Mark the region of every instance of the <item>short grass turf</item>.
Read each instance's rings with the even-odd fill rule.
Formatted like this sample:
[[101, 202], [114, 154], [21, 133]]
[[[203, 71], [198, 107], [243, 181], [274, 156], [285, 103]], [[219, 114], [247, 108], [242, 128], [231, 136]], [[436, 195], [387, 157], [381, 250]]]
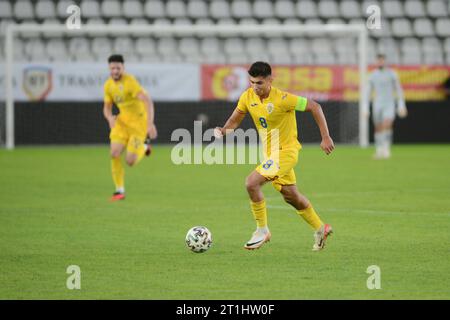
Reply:
[[[312, 252], [313, 232], [270, 185], [264, 186], [273, 241], [254, 251], [247, 251], [242, 248], [255, 228], [244, 184], [246, 176], [256, 165], [174, 165], [171, 160], [171, 146], [155, 146], [153, 155], [135, 167], [126, 169], [127, 200], [114, 203], [108, 201], [113, 190], [107, 146], [87, 147], [20, 147], [13, 151], [0, 150], [0, 299], [315, 299], [450, 299], [450, 149], [449, 145], [395, 146], [391, 160], [379, 161], [370, 159], [374, 150], [338, 145], [334, 153], [328, 157], [316, 146], [304, 146], [296, 170], [299, 189], [309, 198], [324, 221], [331, 224], [335, 231], [322, 252]], [[213, 245], [207, 253], [196, 254], [189, 251], [183, 242], [187, 229], [197, 225], [205, 225], [212, 231]], [[81, 290], [70, 290], [66, 288], [67, 268], [72, 264], [81, 268]], [[367, 268], [373, 265], [379, 266], [381, 271], [381, 289], [369, 290]]]

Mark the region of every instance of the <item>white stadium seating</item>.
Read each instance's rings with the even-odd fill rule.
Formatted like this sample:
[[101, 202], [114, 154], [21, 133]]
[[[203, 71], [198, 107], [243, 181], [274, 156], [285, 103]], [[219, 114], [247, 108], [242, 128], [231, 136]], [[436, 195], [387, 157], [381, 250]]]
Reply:
[[[366, 22], [368, 5], [379, 5], [382, 14], [381, 29], [370, 30], [369, 61], [373, 62], [377, 52], [387, 53], [390, 63], [403, 63], [448, 64], [450, 60], [450, 0], [317, 0], [146, 0], [102, 0], [98, 1], [84, 0], [1, 0], [0, 5], [0, 43], [4, 46], [3, 32], [7, 23], [36, 23], [47, 24], [64, 23], [68, 16], [67, 7], [74, 4], [81, 8], [82, 23], [93, 25], [99, 24], [120, 25], [173, 24], [177, 25], [250, 24], [353, 24]], [[356, 39], [337, 38], [327, 39], [325, 34], [306, 36], [298, 39], [281, 35], [272, 39], [238, 37], [234, 38], [202, 36], [184, 38], [176, 36], [163, 38], [141, 37], [134, 35], [116, 37], [112, 34], [102, 36], [87, 34], [74, 38], [63, 36], [57, 32], [29, 32], [20, 36], [15, 42], [15, 59], [29, 61], [34, 59], [52, 61], [88, 61], [92, 59], [102, 61], [112, 52], [123, 53], [129, 61], [147, 61], [152, 62], [175, 61], [222, 63], [228, 62], [241, 63], [258, 57], [282, 64], [297, 63], [350, 64], [356, 61]], [[0, 52], [0, 63], [4, 58], [4, 52]]]

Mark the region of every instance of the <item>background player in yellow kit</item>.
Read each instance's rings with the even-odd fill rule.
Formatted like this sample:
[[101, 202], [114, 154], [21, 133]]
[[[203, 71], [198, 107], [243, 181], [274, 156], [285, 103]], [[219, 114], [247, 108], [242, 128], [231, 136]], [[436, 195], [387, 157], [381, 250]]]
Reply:
[[268, 228], [266, 205], [261, 187], [270, 180], [273, 185], [283, 196], [285, 201], [294, 207], [299, 215], [315, 230], [313, 250], [317, 251], [323, 249], [327, 237], [332, 231], [331, 226], [323, 223], [315, 211], [308, 199], [297, 190], [294, 170], [301, 145], [297, 139], [297, 126], [295, 114], [295, 110], [311, 112], [320, 130], [322, 141], [320, 145], [326, 154], [330, 154], [334, 148], [334, 144], [329, 134], [326, 120], [320, 105], [314, 101], [282, 91], [272, 86], [271, 66], [264, 62], [255, 62], [248, 71], [251, 87], [241, 95], [237, 107], [225, 124], [223, 128], [219, 127], [215, 129], [216, 138], [222, 136], [238, 127], [248, 112], [251, 116], [265, 146], [264, 161], [246, 178], [246, 187], [251, 201], [251, 209], [257, 224], [257, 228], [250, 239], [245, 245], [245, 249], [256, 249], [260, 247], [272, 237]]
[[[126, 148], [126, 163], [130, 166], [137, 164], [144, 155], [149, 155], [151, 151], [150, 140], [156, 138], [157, 134], [157, 130], [154, 124], [154, 105], [149, 95], [141, 86], [134, 76], [124, 72], [124, 58], [120, 55], [111, 55], [108, 60], [110, 73], [110, 78], [104, 83], [104, 104], [103, 113], [110, 127], [110, 144], [112, 176], [116, 189], [111, 199], [113, 201], [125, 199], [124, 170], [121, 160], [121, 155]], [[113, 103], [117, 106], [120, 112], [118, 116], [113, 115], [112, 110]]]

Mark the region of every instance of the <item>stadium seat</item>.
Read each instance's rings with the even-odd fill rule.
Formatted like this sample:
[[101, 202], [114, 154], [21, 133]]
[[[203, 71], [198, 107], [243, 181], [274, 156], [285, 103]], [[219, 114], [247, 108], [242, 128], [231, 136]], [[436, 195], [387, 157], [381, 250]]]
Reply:
[[33, 5], [30, 0], [18, 0], [14, 5], [14, 16], [15, 18], [20, 20], [27, 19], [32, 19], [34, 18], [34, 14]]
[[[123, 25], [127, 25], [128, 23], [126, 19], [119, 17], [115, 17], [117, 18], [111, 18], [108, 23], [110, 25], [116, 25], [114, 26]], [[114, 33], [112, 33], [112, 36], [114, 36]]]
[[426, 16], [426, 13], [425, 8], [422, 1], [420, 0], [409, 0], [405, 2], [404, 7], [405, 14], [407, 17], [414, 18], [422, 17]]
[[192, 37], [184, 37], [179, 41], [178, 48], [180, 53], [187, 56], [192, 56], [199, 55], [200, 53], [200, 48], [199, 43], [197, 39]]
[[227, 58], [227, 62], [231, 64], [248, 64], [249, 59], [248, 58], [244, 53], [239, 53], [241, 54], [235, 53], [234, 54], [228, 55]]
[[332, 19], [327, 19], [326, 23], [329, 24], [346, 24], [346, 22], [341, 18], [330, 18]]
[[321, 53], [332, 53], [333, 49], [332, 51], [331, 42], [326, 38], [313, 38], [311, 42], [311, 46], [312, 52], [316, 54]]
[[446, 65], [450, 65], [450, 53], [446, 53], [445, 63]]
[[165, 11], [164, 4], [162, 1], [158, 0], [147, 0], [145, 4], [144, 10], [147, 17], [154, 18], [160, 18], [165, 17]]
[[211, 2], [209, 8], [209, 12], [212, 18], [217, 19], [226, 18], [230, 18], [231, 16], [230, 7], [228, 2], [224, 0], [217, 0]]
[[264, 18], [266, 19], [262, 19], [260, 24], [267, 25], [280, 25], [281, 23], [281, 21], [279, 19], [275, 18]]
[[380, 2], [382, 3], [381, 11], [384, 16], [388, 18], [397, 18], [404, 17], [404, 12], [402, 4], [399, 0], [386, 0], [388, 1], [384, 1]]
[[401, 50], [402, 54], [404, 54], [410, 52], [420, 52], [421, 50], [421, 42], [416, 38], [403, 38], [403, 40], [401, 42]]
[[117, 54], [122, 54], [126, 60], [130, 61], [130, 57], [134, 55], [135, 53], [135, 44], [132, 38], [130, 37], [118, 37], [114, 39], [113, 44], [113, 52]]
[[63, 0], [61, 1], [57, 1], [56, 12], [58, 18], [62, 19], [66, 19], [69, 15], [67, 12], [67, 8], [71, 5], [76, 5], [75, 1], [71, 0]]
[[224, 54], [220, 53], [213, 55], [204, 56], [203, 61], [204, 63], [215, 64], [224, 64], [228, 61], [227, 60]]
[[261, 52], [255, 52], [247, 53], [247, 54], [249, 61], [253, 62], [260, 61], [264, 61], [271, 62], [271, 58], [270, 55], [263, 51], [259, 51]]
[[184, 17], [182, 18], [177, 18], [173, 20], [172, 24], [175, 25], [181, 25], [188, 26], [193, 24], [192, 20], [188, 18]]
[[214, 21], [209, 18], [199, 18], [198, 20], [197, 18], [194, 24], [197, 25], [213, 25], [214, 23]]
[[450, 19], [448, 18], [439, 18], [436, 20], [435, 27], [436, 33], [437, 35], [442, 37], [446, 37], [450, 36]]
[[379, 2], [380, 1], [374, 0], [364, 0], [361, 4], [361, 16], [363, 17], [367, 17], [368, 15], [367, 9], [371, 6], [375, 5], [376, 6], [377, 6], [382, 10], [381, 6]]
[[318, 8], [317, 6], [319, 16], [323, 18], [335, 18], [339, 17], [339, 9], [338, 5], [336, 1], [328, 0], [321, 0], [318, 5]]
[[206, 37], [202, 39], [201, 40], [200, 47], [200, 51], [206, 56], [220, 54], [218, 53], [222, 52], [220, 42], [217, 38], [210, 37]]
[[127, 18], [139, 18], [143, 16], [143, 8], [142, 3], [138, 0], [129, 0], [123, 2], [123, 16]]
[[130, 25], [148, 25], [149, 23], [147, 19], [145, 18], [134, 18], [130, 20]]
[[[14, 49], [13, 48], [14, 60], [16, 61], [27, 61], [27, 56], [26, 58], [24, 47], [24, 43], [22, 39], [18, 38], [14, 40], [14, 45], [13, 43]], [[6, 51], [5, 54], [5, 59], [6, 57]]]
[[158, 18], [153, 21], [154, 26], [155, 25], [170, 25], [172, 24], [170, 20], [166, 18]]
[[[63, 32], [55, 30], [53, 31], [46, 31], [42, 32], [42, 36], [48, 38], [58, 38], [62, 36], [63, 36]], [[59, 25], [61, 24], [59, 20], [55, 18], [47, 18], [49, 19], [45, 19], [42, 24], [47, 25]]]
[[287, 19], [283, 19], [283, 24], [286, 25], [298, 25], [302, 24], [302, 21], [300, 19], [296, 18], [285, 18]]
[[107, 18], [120, 17], [121, 17], [122, 13], [121, 2], [118, 0], [104, 0], [101, 5], [101, 11], [103, 16]]
[[51, 61], [64, 62], [70, 61], [70, 57], [68, 54], [65, 42], [60, 38], [56, 39], [53, 39], [48, 41], [45, 48], [46, 54], [50, 59]]
[[184, 2], [180, 0], [169, 0], [166, 4], [166, 13], [168, 17], [173, 18], [186, 18], [186, 7]]
[[401, 63], [404, 65], [411, 65], [420, 64], [422, 63], [422, 59], [421, 54], [420, 52], [407, 52], [402, 55], [402, 59]]
[[148, 56], [152, 55], [156, 53], [155, 42], [156, 41], [152, 38], [146, 37], [141, 37], [136, 39], [135, 46], [136, 53], [142, 57]]
[[234, 19], [230, 18], [221, 18], [217, 20], [217, 25], [233, 25], [237, 24], [237, 23]]
[[361, 16], [361, 8], [359, 4], [356, 0], [345, 0], [340, 3], [339, 12], [340, 10], [340, 16], [347, 19], [356, 18], [362, 17]]
[[445, 39], [444, 42], [444, 51], [446, 54], [450, 54], [450, 37], [449, 37]]
[[275, 16], [283, 19], [288, 18], [294, 18], [295, 16], [295, 7], [293, 2], [289, 0], [283, 0], [279, 1], [275, 1], [274, 8]]
[[300, 55], [306, 55], [310, 53], [311, 49], [311, 45], [309, 40], [302, 38], [304, 39], [296, 38], [292, 38], [294, 39], [290, 39], [288, 43], [288, 47], [290, 52], [293, 57]]
[[443, 52], [443, 50], [441, 42], [438, 38], [434, 37], [424, 37], [426, 38], [422, 38], [421, 45], [422, 50], [420, 50], [424, 53], [431, 52]]
[[333, 54], [328, 52], [322, 52], [314, 55], [314, 60], [315, 64], [320, 65], [331, 65], [336, 63], [335, 58]]
[[253, 18], [243, 18], [239, 20], [238, 24], [241, 25], [255, 25], [259, 24], [257, 20]]
[[252, 8], [250, 2], [243, 0], [234, 0], [231, 4], [231, 13], [233, 17], [238, 18], [248, 18], [252, 17]]
[[[342, 52], [337, 54], [337, 63], [343, 65], [353, 65], [358, 61], [356, 52], [348, 52], [342, 53]], [[369, 60], [370, 62], [370, 57]]]
[[81, 37], [70, 38], [68, 47], [69, 49], [68, 53], [69, 53], [71, 60], [76, 61], [92, 61], [94, 58], [91, 52], [90, 47], [89, 41], [85, 38]]
[[260, 1], [255, 1], [253, 4], [253, 16], [261, 19], [274, 17], [273, 16], [274, 9], [271, 1], [267, 0], [258, 0]]
[[278, 56], [286, 54], [289, 54], [289, 43], [284, 38], [272, 37], [268, 39], [266, 46], [266, 51], [270, 54], [274, 56]]
[[36, 18], [41, 19], [51, 18], [55, 18], [56, 17], [56, 13], [55, 6], [54, 2], [50, 0], [42, 0], [38, 2], [37, 1], [35, 8]]
[[340, 38], [335, 38], [333, 42], [333, 46], [336, 52], [345, 54], [346, 53], [355, 52], [356, 50], [355, 40], [354, 38], [346, 37], [338, 37]]
[[392, 24], [392, 32], [393, 36], [400, 37], [404, 37], [411, 36], [413, 35], [412, 31], [412, 27], [410, 21], [410, 20], [403, 18], [396, 18], [398, 19], [393, 19]]
[[195, 0], [191, 1], [188, 1], [187, 6], [187, 16], [190, 18], [204, 18], [208, 17], [208, 7], [205, 1], [203, 0]]
[[427, 11], [429, 16], [433, 18], [444, 17], [448, 16], [448, 10], [444, 1], [445, 0], [431, 0], [426, 2]]
[[229, 55], [243, 54], [245, 46], [244, 45], [243, 39], [239, 38], [236, 38], [232, 37], [234, 38], [228, 38], [224, 40], [224, 52]]
[[8, 1], [1, 1], [0, 4], [0, 19], [10, 18], [13, 17], [13, 11], [11, 5], [12, 4]]
[[442, 52], [425, 52], [423, 55], [423, 63], [429, 65], [443, 65], [444, 63], [444, 57]]
[[259, 37], [249, 37], [244, 40], [245, 44], [244, 43], [245, 50], [248, 55], [251, 55], [258, 52], [266, 51], [266, 41], [263, 39]]
[[288, 65], [293, 63], [292, 60], [292, 59], [288, 52], [276, 52], [278, 53], [273, 53], [270, 55], [271, 59], [269, 61], [272, 63], [282, 65]]
[[305, 53], [305, 54], [298, 55], [300, 54], [294, 55], [292, 56], [293, 62], [294, 63], [300, 65], [313, 65], [314, 63], [314, 59], [312, 54], [310, 53]]
[[297, 11], [297, 15], [302, 18], [314, 18], [318, 17], [317, 8], [315, 2], [310, 0], [304, 0], [306, 1], [301, 1], [297, 2], [296, 11]]
[[171, 37], [169, 38], [161, 38], [157, 40], [157, 46], [156, 48], [158, 53], [159, 53], [163, 58], [166, 54], [167, 56], [175, 54], [177, 51], [177, 47], [178, 47], [176, 39], [175, 39]]
[[433, 36], [435, 35], [434, 28], [433, 24], [431, 20], [427, 18], [419, 18], [414, 20], [413, 26], [414, 32], [417, 36], [422, 37]]
[[386, 19], [382, 19], [381, 22], [381, 28], [379, 29], [370, 29], [369, 31], [371, 36], [378, 38], [390, 37], [393, 35], [392, 28], [390, 22]]
[[33, 61], [45, 61], [49, 58], [48, 57], [46, 53], [44, 42], [43, 40], [34, 38], [35, 39], [30, 39], [25, 42], [25, 53], [30, 60]]
[[110, 40], [106, 37], [97, 37], [92, 40], [91, 45], [91, 50], [97, 62], [98, 61], [106, 61], [109, 55], [111, 55], [113, 49]]
[[81, 14], [83, 18], [96, 18], [101, 16], [100, 7], [100, 6], [99, 2], [88, 0], [83, 0], [81, 3], [80, 7], [81, 11]]

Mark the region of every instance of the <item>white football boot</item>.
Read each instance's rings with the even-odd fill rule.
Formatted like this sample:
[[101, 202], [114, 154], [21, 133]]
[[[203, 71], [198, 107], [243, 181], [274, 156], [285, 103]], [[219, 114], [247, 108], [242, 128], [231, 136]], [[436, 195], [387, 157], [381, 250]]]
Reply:
[[315, 232], [314, 235], [315, 242], [313, 246], [313, 251], [319, 251], [323, 249], [324, 248], [327, 237], [333, 232], [332, 228], [329, 224], [325, 224], [320, 227], [320, 229]]
[[271, 235], [270, 231], [264, 232], [258, 230], [253, 233], [253, 234], [251, 238], [244, 246], [244, 248], [248, 250], [252, 250], [260, 248], [265, 242], [269, 242], [271, 237]]

